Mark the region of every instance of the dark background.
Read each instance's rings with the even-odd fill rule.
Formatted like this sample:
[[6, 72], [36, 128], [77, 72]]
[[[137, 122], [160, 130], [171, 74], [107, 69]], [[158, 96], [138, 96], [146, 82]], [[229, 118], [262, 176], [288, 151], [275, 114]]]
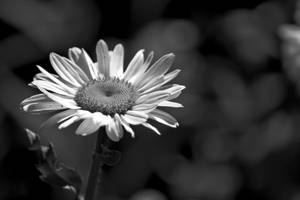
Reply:
[[116, 147], [123, 152], [122, 160], [116, 166], [105, 168], [100, 199], [111, 200], [163, 200], [167, 199], [190, 200], [260, 200], [264, 199], [281, 200], [300, 200], [300, 96], [300, 32], [297, 25], [300, 21], [300, 9], [296, 0], [249, 1], [193, 0], [124, 0], [120, 1], [66, 0], [0, 0], [0, 160], [0, 200], [38, 200], [74, 199], [71, 193], [63, 189], [50, 187], [39, 179], [39, 173], [35, 167], [36, 160], [29, 148], [23, 128], [30, 128], [39, 134], [45, 144], [53, 142], [59, 160], [77, 169], [85, 180], [96, 135], [82, 137], [73, 135], [76, 125], [60, 131], [55, 127], [40, 130], [39, 125], [51, 115], [30, 115], [19, 110], [19, 102], [37, 92], [27, 85], [38, 71], [35, 65], [40, 65], [52, 71], [48, 58], [50, 51], [66, 56], [67, 49], [74, 46], [83, 47], [95, 58], [95, 45], [98, 39], [104, 39], [112, 50], [114, 44], [121, 43], [125, 46], [125, 64], [142, 48], [149, 52], [154, 49], [156, 59], [169, 52], [175, 52], [176, 58], [173, 69], [180, 68], [183, 72], [173, 81], [187, 86], [183, 94], [177, 100], [186, 107], [179, 109], [168, 109], [170, 113], [178, 119], [181, 127], [173, 129], [155, 124], [163, 134], [158, 136], [142, 127], [134, 127], [137, 136], [133, 139], [127, 134]]

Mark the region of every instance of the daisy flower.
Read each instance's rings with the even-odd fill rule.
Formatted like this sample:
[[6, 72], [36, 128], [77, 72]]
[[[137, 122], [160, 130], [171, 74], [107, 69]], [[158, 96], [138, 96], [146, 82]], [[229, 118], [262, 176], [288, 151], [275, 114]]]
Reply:
[[160, 107], [182, 107], [182, 105], [172, 100], [180, 95], [182, 91], [185, 87], [177, 84], [166, 84], [176, 77], [180, 71], [177, 69], [167, 73], [173, 62], [174, 58], [174, 54], [166, 54], [150, 66], [153, 56], [152, 51], [145, 60], [143, 50], [138, 51], [125, 70], [123, 66], [124, 50], [121, 44], [116, 45], [112, 51], [109, 51], [106, 43], [102, 39], [96, 45], [97, 62], [94, 63], [84, 49], [74, 48], [69, 49], [69, 58], [62, 57], [54, 53], [50, 53], [50, 61], [52, 66], [57, 74], [52, 74], [41, 67], [37, 66], [40, 71], [34, 78], [30, 85], [40, 89], [41, 94], [34, 95], [24, 100], [21, 104], [22, 109], [27, 112], [40, 114], [51, 111], [58, 111], [44, 123], [46, 124], [58, 124], [59, 129], [65, 128], [77, 121], [81, 121], [75, 133], [79, 135], [88, 135], [95, 132], [101, 127], [105, 127], [108, 137], [114, 141], [119, 141], [123, 134], [123, 128], [134, 137], [134, 132], [130, 125], [142, 125], [152, 130], [158, 134], [161, 134], [154, 126], [149, 123], [149, 118], [163, 124], [174, 128], [179, 125], [175, 118], [169, 114], [157, 108]]

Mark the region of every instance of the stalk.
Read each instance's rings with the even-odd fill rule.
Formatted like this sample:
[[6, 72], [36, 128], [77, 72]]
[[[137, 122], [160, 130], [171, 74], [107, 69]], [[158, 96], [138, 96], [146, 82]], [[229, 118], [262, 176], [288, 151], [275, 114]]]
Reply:
[[[98, 135], [97, 133], [97, 137], [96, 146], [93, 155], [92, 163], [90, 169], [89, 174], [87, 187], [84, 200], [93, 200], [95, 196], [97, 188], [101, 183], [102, 179], [102, 168], [104, 164], [104, 156], [105, 158], [104, 152], [106, 148], [108, 148], [109, 143], [109, 139], [103, 129], [100, 129]], [[101, 134], [101, 130], [103, 131]]]

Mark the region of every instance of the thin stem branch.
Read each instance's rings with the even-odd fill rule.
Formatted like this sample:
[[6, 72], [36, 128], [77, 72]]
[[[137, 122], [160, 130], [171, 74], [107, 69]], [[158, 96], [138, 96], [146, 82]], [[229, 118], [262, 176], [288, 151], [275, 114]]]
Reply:
[[97, 133], [97, 137], [96, 146], [94, 152], [92, 163], [90, 168], [88, 182], [84, 200], [92, 200], [94, 199], [97, 187], [98, 183], [99, 185], [99, 180], [101, 180], [102, 172], [102, 166], [104, 165], [103, 154], [103, 149], [102, 145], [107, 145], [108, 140], [109, 140], [106, 135], [106, 133], [100, 133], [100, 130], [98, 134]]

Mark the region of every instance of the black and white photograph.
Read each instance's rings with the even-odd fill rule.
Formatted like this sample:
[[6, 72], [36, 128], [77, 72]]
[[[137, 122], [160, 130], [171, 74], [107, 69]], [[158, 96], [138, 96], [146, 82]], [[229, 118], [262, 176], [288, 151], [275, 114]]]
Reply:
[[0, 0], [0, 200], [300, 200], [300, 0], [251, 0], [245, 1], [197, 0]]

